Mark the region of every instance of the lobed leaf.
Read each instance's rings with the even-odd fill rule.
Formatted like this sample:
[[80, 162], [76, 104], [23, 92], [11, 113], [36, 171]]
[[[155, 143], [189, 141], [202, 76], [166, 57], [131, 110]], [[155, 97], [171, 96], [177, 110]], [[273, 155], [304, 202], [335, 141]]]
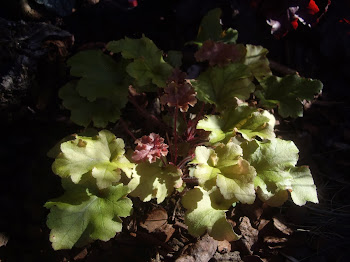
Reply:
[[293, 178], [292, 183], [291, 181], [292, 189], [291, 196], [294, 203], [300, 206], [304, 205], [307, 201], [313, 202], [314, 203], [318, 203], [318, 199], [317, 194], [316, 187], [313, 180], [310, 170], [307, 166], [303, 166], [299, 167], [296, 167], [291, 169], [291, 174]]
[[134, 167], [134, 164], [130, 163], [124, 155], [125, 152], [123, 140], [115, 137], [112, 133], [106, 130], [101, 130], [97, 137], [85, 137], [76, 135], [75, 140], [68, 141], [61, 144], [61, 152], [52, 165], [53, 172], [63, 178], [70, 177], [74, 183], [78, 184], [84, 174], [91, 173], [91, 177], [95, 178], [98, 188], [103, 189], [108, 187], [120, 180], [121, 171], [125, 172], [127, 176], [131, 177], [131, 172]]
[[59, 90], [59, 96], [63, 101], [63, 106], [71, 111], [71, 120], [75, 123], [79, 125], [87, 127], [92, 121], [95, 127], [103, 128], [107, 126], [109, 122], [115, 123], [119, 119], [121, 114], [121, 109], [124, 107], [125, 103], [122, 93], [121, 96], [111, 96], [108, 98], [97, 98], [92, 102], [85, 98], [79, 95], [76, 89], [77, 83], [76, 81], [70, 81], [64, 86]]
[[250, 44], [246, 45], [246, 55], [244, 63], [248, 66], [255, 78], [260, 81], [261, 80], [267, 76], [273, 75], [272, 74], [269, 64], [269, 61], [266, 56], [268, 54], [268, 50], [262, 47], [263, 46], [248, 45]]
[[306, 167], [295, 167], [298, 160], [298, 149], [292, 141], [286, 141], [279, 139], [274, 139], [270, 141], [260, 142], [255, 140], [243, 143], [241, 145], [243, 149], [243, 158], [249, 161], [249, 162], [255, 169], [257, 173], [257, 176], [254, 181], [255, 186], [258, 188], [258, 196], [264, 201], [274, 206], [282, 205], [288, 198], [288, 194], [282, 191], [295, 191], [292, 198], [295, 203], [299, 205], [303, 204], [307, 201], [317, 202], [317, 196], [316, 191], [309, 169]]
[[70, 249], [75, 245], [84, 245], [94, 240], [98, 240], [107, 241], [115, 236], [116, 232], [122, 231], [122, 222], [120, 217], [126, 217], [132, 214], [132, 201], [125, 197], [129, 189], [121, 184], [114, 186], [112, 186], [105, 190], [102, 195], [96, 195], [77, 185], [69, 190], [62, 196], [47, 202], [44, 206], [50, 210], [47, 222], [47, 226], [51, 229], [50, 238], [52, 245], [55, 250], [66, 249]]
[[267, 78], [260, 82], [262, 89], [257, 91], [256, 94], [260, 100], [260, 104], [268, 108], [272, 108], [278, 105], [278, 113], [283, 117], [294, 117], [294, 118], [303, 116], [303, 104], [302, 102], [304, 99], [309, 101], [313, 99], [315, 94], [319, 93], [323, 87], [322, 83], [318, 80], [309, 79], [300, 77], [296, 75], [289, 75], [282, 78], [274, 76], [267, 77]]
[[131, 190], [130, 196], [139, 197], [142, 201], [146, 202], [151, 200], [152, 198], [156, 198], [158, 204], [164, 201], [165, 198], [173, 193], [174, 189], [181, 187], [182, 183], [181, 177], [182, 173], [176, 166], [170, 165], [163, 166], [159, 160], [154, 163], [141, 163], [137, 165], [132, 175], [132, 179], [128, 185]]
[[214, 144], [214, 143], [222, 141], [227, 141], [239, 131], [245, 140], [250, 140], [257, 136], [263, 139], [273, 139], [275, 136], [274, 130], [275, 122], [274, 116], [267, 111], [257, 111], [257, 109], [250, 107], [246, 104], [242, 104], [238, 106], [224, 111], [222, 115], [209, 115], [204, 119], [200, 120], [197, 125], [196, 129], [203, 129], [211, 132], [209, 136], [210, 142]]
[[195, 168], [191, 171], [191, 175], [198, 178], [199, 185], [205, 189], [209, 190], [215, 186], [217, 186], [224, 199], [234, 202], [239, 201], [243, 203], [247, 203], [252, 204], [255, 199], [254, 178], [256, 175], [255, 169], [245, 160], [241, 158], [242, 150], [240, 146], [232, 142], [230, 142], [225, 145], [221, 143], [217, 145], [215, 149], [212, 149], [202, 146], [197, 147], [195, 151], [195, 157], [191, 164], [196, 164]]
[[123, 61], [118, 63], [113, 60], [113, 58], [105, 54], [100, 50], [88, 50], [77, 53], [66, 62], [71, 67], [70, 72], [72, 76], [80, 77], [76, 86], [76, 89], [80, 96], [87, 98], [88, 101], [92, 102], [99, 98], [109, 98], [112, 96], [119, 97], [119, 103], [123, 103], [122, 107], [126, 104], [127, 100], [129, 83], [125, 79], [125, 64]]
[[221, 42], [235, 44], [238, 38], [238, 31], [231, 28], [229, 28], [226, 30], [222, 30], [222, 26], [220, 20], [222, 12], [220, 8], [216, 8], [211, 10], [202, 18], [201, 22], [196, 39], [196, 43], [200, 45], [206, 40], [221, 41]]
[[246, 65], [239, 63], [233, 63], [223, 67], [211, 67], [206, 71], [200, 74], [197, 80], [191, 82], [197, 92], [197, 96], [200, 100], [211, 104], [215, 104], [219, 109], [223, 109], [227, 107], [231, 107], [234, 102], [236, 97], [243, 100], [248, 99], [251, 93], [255, 91], [255, 86], [251, 80], [252, 76], [250, 70]]
[[148, 38], [144, 36], [140, 39], [134, 39], [126, 38], [121, 40], [108, 42], [107, 49], [115, 53], [121, 53], [125, 59], [132, 59], [133, 61], [127, 66], [126, 70], [130, 76], [136, 79], [137, 85], [142, 87], [152, 83], [159, 87], [163, 87], [166, 85], [166, 81], [170, 75], [172, 71], [172, 67], [164, 61], [162, 51], [157, 48], [153, 41]]
[[221, 15], [222, 12], [220, 8], [217, 8], [210, 10], [202, 19], [197, 36], [196, 41], [199, 42], [203, 42], [210, 39], [214, 41], [218, 41], [220, 38], [222, 34], [222, 27], [220, 23], [220, 19]]
[[200, 187], [196, 187], [189, 191], [183, 196], [182, 201], [183, 206], [187, 209], [185, 216], [185, 222], [188, 227], [189, 233], [197, 237], [205, 234], [206, 232], [216, 240], [221, 240], [234, 241], [239, 239], [239, 237], [233, 230], [231, 225], [226, 219], [226, 214], [225, 216], [226, 209], [222, 209], [213, 203], [212, 200], [211, 193], [216, 190], [214, 189], [211, 191], [207, 191]]

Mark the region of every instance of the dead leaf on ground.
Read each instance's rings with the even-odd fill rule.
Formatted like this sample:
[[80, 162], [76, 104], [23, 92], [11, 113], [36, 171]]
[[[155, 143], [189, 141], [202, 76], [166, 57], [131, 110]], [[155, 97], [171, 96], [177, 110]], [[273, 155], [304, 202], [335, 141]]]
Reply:
[[184, 248], [183, 254], [177, 259], [176, 258], [176, 262], [208, 262], [214, 255], [216, 251], [219, 243], [207, 234], [201, 238], [194, 244], [190, 244]]
[[224, 253], [226, 254], [215, 253], [213, 257], [214, 261], [219, 262], [241, 262], [243, 261], [240, 256], [240, 253], [237, 251], [233, 251], [235, 252]]
[[237, 228], [241, 231], [242, 238], [233, 244], [237, 244], [240, 249], [241, 253], [246, 254], [250, 254], [250, 256], [253, 252], [252, 248], [254, 244], [258, 241], [258, 236], [259, 232], [257, 229], [253, 228], [248, 217], [242, 217], [240, 220], [240, 224]]
[[285, 225], [279, 218], [275, 217], [273, 217], [273, 223], [275, 228], [278, 229], [278, 230], [286, 235], [291, 235], [293, 232], [293, 230]]
[[161, 208], [155, 208], [157, 209], [153, 209], [150, 213], [147, 214], [146, 218], [142, 223], [141, 221], [140, 226], [147, 230], [149, 233], [153, 232], [157, 229], [158, 229], [167, 224], [168, 216], [167, 212], [165, 209]]
[[217, 249], [219, 253], [227, 253], [231, 251], [231, 245], [229, 241], [225, 240], [221, 241], [218, 241], [218, 247]]

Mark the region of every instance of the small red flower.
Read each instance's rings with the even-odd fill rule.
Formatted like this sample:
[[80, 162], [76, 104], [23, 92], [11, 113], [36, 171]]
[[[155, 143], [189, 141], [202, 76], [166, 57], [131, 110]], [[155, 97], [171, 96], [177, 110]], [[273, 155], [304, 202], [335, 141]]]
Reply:
[[149, 161], [147, 162], [153, 163], [157, 160], [156, 159], [161, 157], [162, 156], [166, 156], [168, 153], [168, 145], [164, 143], [164, 139], [157, 134], [153, 133], [152, 133], [148, 136], [144, 136], [140, 138], [135, 141], [135, 144], [137, 144], [136, 148], [132, 156], [132, 159], [136, 162], [144, 162]]

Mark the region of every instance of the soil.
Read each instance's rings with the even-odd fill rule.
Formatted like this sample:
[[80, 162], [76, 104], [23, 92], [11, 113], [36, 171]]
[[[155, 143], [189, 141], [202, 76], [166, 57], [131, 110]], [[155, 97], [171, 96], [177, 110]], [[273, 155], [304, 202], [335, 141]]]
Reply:
[[[41, 19], [14, 14], [3, 9], [0, 14], [0, 42], [4, 43], [0, 49], [1, 97], [1, 132], [3, 138], [0, 149], [1, 164], [0, 201], [0, 261], [169, 261], [325, 261], [346, 261], [350, 244], [350, 213], [347, 192], [350, 188], [350, 181], [348, 173], [350, 149], [350, 2], [346, 0], [333, 2], [318, 24], [312, 28], [302, 26], [279, 39], [272, 36], [269, 27], [262, 18], [246, 9], [234, 20], [231, 15], [239, 6], [239, 1], [168, 1], [142, 0], [137, 8], [129, 8], [127, 1], [101, 1], [77, 1], [78, 7], [77, 11], [63, 18], [41, 7], [37, 9]], [[293, 139], [300, 151], [299, 165], [309, 165], [316, 184], [320, 203], [297, 207], [291, 201], [278, 208], [269, 207], [257, 200], [253, 205], [239, 205], [230, 211], [228, 217], [236, 232], [242, 234], [242, 239], [232, 243], [216, 241], [206, 235], [198, 239], [188, 234], [183, 219], [184, 211], [179, 203], [179, 195], [169, 199], [159, 205], [154, 202], [146, 204], [134, 198], [134, 214], [123, 221], [123, 232], [108, 242], [97, 241], [87, 246], [70, 250], [54, 251], [48, 238], [49, 230], [46, 225], [47, 211], [43, 206], [46, 201], [62, 194], [59, 176], [54, 175], [51, 170], [52, 159], [47, 157], [47, 152], [61, 139], [68, 134], [79, 132], [80, 128], [69, 120], [69, 112], [63, 108], [57, 94], [58, 89], [68, 80], [68, 70], [64, 63], [67, 57], [83, 49], [104, 47], [106, 42], [119, 39], [125, 36], [138, 37], [143, 33], [154, 41], [161, 50], [180, 50], [184, 52], [184, 71], [193, 63], [193, 50], [183, 44], [195, 38], [201, 18], [213, 7], [222, 7], [224, 26], [236, 28], [240, 34], [238, 42], [260, 44], [270, 50], [269, 58], [274, 64], [275, 73], [283, 75], [286, 70], [295, 70], [302, 76], [321, 80], [324, 85], [323, 92], [311, 103], [305, 104], [304, 118], [294, 119], [278, 119], [277, 134], [284, 139]]]

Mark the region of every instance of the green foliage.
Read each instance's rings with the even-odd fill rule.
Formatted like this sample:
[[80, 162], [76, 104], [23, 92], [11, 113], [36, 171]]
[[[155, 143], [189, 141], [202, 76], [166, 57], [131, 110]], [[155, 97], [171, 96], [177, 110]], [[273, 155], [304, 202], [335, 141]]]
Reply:
[[165, 87], [166, 83], [166, 79], [171, 75], [172, 67], [164, 61], [162, 51], [157, 48], [153, 41], [148, 38], [144, 36], [140, 39], [133, 39], [127, 38], [117, 41], [112, 41], [107, 45], [107, 49], [115, 53], [121, 53], [125, 59], [132, 59], [134, 62], [129, 63], [126, 69], [130, 76], [136, 79], [136, 84], [141, 87], [148, 85], [152, 83], [159, 87]]
[[253, 181], [256, 174], [255, 170], [249, 164], [246, 160], [242, 159], [242, 150], [240, 146], [230, 141], [228, 144], [218, 144], [215, 149], [208, 148], [204, 146], [197, 147], [195, 151], [195, 157], [191, 164], [197, 164], [192, 173], [193, 176], [198, 178], [199, 185], [209, 191], [213, 186], [217, 186], [224, 199], [231, 201], [231, 203], [239, 201], [243, 203], [253, 204], [255, 197], [254, 183]]
[[172, 194], [175, 188], [180, 188], [182, 184], [182, 179], [181, 177], [182, 173], [180, 169], [175, 166], [171, 165], [163, 166], [160, 160], [154, 163], [150, 163], [146, 162], [144, 163], [138, 164], [132, 175], [132, 179], [128, 185], [131, 190], [130, 196], [139, 197], [143, 202], [149, 201], [153, 198], [156, 198], [158, 204], [164, 201], [166, 197]]
[[[316, 203], [318, 203], [316, 191], [309, 169], [306, 167], [295, 167], [298, 160], [298, 153], [299, 151], [292, 141], [286, 141], [279, 139], [274, 139], [270, 141], [260, 142], [255, 140], [248, 142], [246, 142], [241, 145], [243, 149], [243, 157], [248, 160], [251, 165], [256, 169], [257, 175], [254, 181], [255, 186], [259, 187], [258, 196], [264, 201], [269, 201], [269, 205], [278, 206], [284, 203], [288, 197], [286, 190], [291, 190], [294, 202], [299, 205], [305, 204], [306, 200]], [[285, 191], [284, 193], [279, 191]]]
[[165, 61], [171, 65], [172, 67], [176, 68], [180, 68], [182, 64], [182, 61], [183, 55], [181, 51], [170, 50], [167, 54], [166, 58], [165, 56]]
[[[273, 76], [266, 56], [268, 51], [260, 46], [236, 44], [237, 31], [230, 29], [223, 31], [220, 24], [221, 9], [214, 9], [203, 18], [197, 38], [198, 51], [193, 55], [205, 67], [196, 80], [186, 79], [186, 74], [180, 70], [183, 55], [178, 51], [170, 51], [165, 55], [149, 38], [133, 39], [128, 38], [108, 43], [107, 48], [110, 52], [121, 55], [110, 56], [95, 50], [80, 52], [67, 61], [75, 78], [61, 88], [59, 94], [65, 107], [71, 110], [71, 120], [80, 125], [87, 126], [91, 124], [103, 128], [119, 119], [127, 102], [129, 89], [130, 106], [144, 118], [158, 124], [157, 130], [134, 141], [137, 145], [126, 157], [124, 141], [107, 130], [88, 132], [68, 137], [50, 151], [49, 155], [55, 158], [52, 168], [53, 172], [61, 177], [65, 193], [60, 197], [46, 203], [45, 207], [50, 208], [47, 224], [51, 230], [50, 239], [54, 249], [65, 249], [83, 245], [97, 239], [106, 241], [122, 230], [121, 218], [131, 215], [133, 202], [125, 196], [139, 197], [144, 203], [153, 200], [159, 204], [176, 193], [182, 196], [182, 203], [186, 211], [185, 222], [191, 235], [198, 236], [208, 233], [215, 239], [233, 241], [239, 238], [226, 218], [226, 211], [236, 204], [253, 204], [257, 196], [270, 206], [281, 206], [290, 196], [296, 205], [303, 205], [308, 201], [318, 203], [316, 188], [308, 166], [297, 166], [299, 151], [293, 142], [278, 139], [274, 132], [275, 118], [271, 112], [258, 108], [257, 104], [269, 109], [277, 107], [281, 116], [301, 117], [303, 108], [302, 99], [310, 100], [322, 89], [322, 83], [316, 80], [302, 78], [297, 75], [282, 77]], [[135, 90], [150, 92], [149, 96], [160, 102], [161, 114], [152, 114], [139, 105]], [[190, 190], [184, 182], [187, 175], [197, 184]], [[133, 119], [121, 123], [133, 138], [134, 126], [129, 130], [128, 125]]]
[[315, 80], [303, 78], [296, 75], [289, 75], [282, 78], [281, 77], [271, 76], [261, 81], [261, 89], [256, 92], [257, 97], [260, 99], [259, 103], [266, 108], [273, 108], [278, 106], [278, 113], [283, 117], [292, 117], [294, 118], [303, 116], [303, 104], [302, 102], [304, 99], [309, 101], [313, 99], [315, 94], [319, 93], [323, 86], [319, 80]]
[[198, 99], [205, 102], [216, 105], [220, 109], [231, 107], [237, 97], [238, 98], [244, 100], [248, 99], [251, 93], [255, 91], [255, 85], [251, 82], [252, 76], [248, 67], [241, 63], [233, 63], [223, 67], [211, 67], [206, 71], [200, 74], [197, 80], [191, 82], [197, 93]]
[[246, 49], [247, 51], [245, 61], [244, 63], [248, 66], [255, 78], [260, 81], [261, 80], [267, 76], [273, 75], [269, 66], [269, 62], [266, 56], [268, 52], [269, 51], [261, 46], [248, 45], [250, 44], [246, 45]]
[[99, 189], [104, 189], [119, 181], [121, 177], [121, 171], [124, 171], [127, 176], [131, 177], [131, 172], [134, 166], [124, 155], [125, 152], [123, 140], [114, 136], [111, 132], [104, 130], [99, 132], [98, 136], [94, 137], [85, 137], [76, 135], [74, 140], [68, 141], [61, 144], [61, 154], [59, 154], [52, 166], [53, 172], [63, 178], [70, 177], [74, 183], [79, 183], [83, 175], [89, 173], [92, 177], [96, 179], [96, 183]]
[[71, 111], [71, 120], [75, 123], [79, 125], [87, 127], [92, 122], [95, 127], [103, 128], [107, 126], [109, 122], [113, 123], [119, 120], [121, 113], [120, 111], [122, 103], [119, 102], [120, 99], [117, 95], [115, 100], [113, 97], [107, 98], [98, 98], [92, 102], [87, 100], [87, 98], [80, 96], [76, 89], [77, 81], [70, 81], [64, 86], [59, 90], [59, 96], [63, 101], [63, 106]]
[[208, 14], [204, 16], [201, 22], [197, 36], [196, 41], [196, 43], [200, 45], [205, 41], [209, 39], [215, 41], [221, 41], [227, 43], [236, 43], [237, 37], [238, 39], [238, 31], [231, 28], [228, 29], [223, 31], [222, 28], [220, 21], [221, 13], [222, 13], [221, 9], [217, 8], [208, 12]]
[[70, 249], [75, 245], [82, 246], [94, 240], [100, 240], [107, 241], [115, 236], [116, 232], [120, 232], [122, 228], [122, 222], [120, 217], [126, 217], [131, 215], [132, 207], [132, 201], [125, 197], [129, 189], [121, 184], [110, 187], [98, 195], [82, 187], [76, 185], [60, 197], [49, 201], [44, 206], [50, 209], [47, 222], [47, 226], [51, 229], [50, 238], [52, 245], [55, 250], [66, 249]]
[[93, 120], [95, 127], [106, 127], [109, 122], [116, 122], [119, 118], [121, 113], [120, 111], [125, 105], [127, 101], [128, 89], [128, 83], [129, 79], [124, 75], [125, 67], [125, 61], [117, 63], [109, 56], [104, 54], [99, 50], [83, 51], [70, 58], [67, 63], [71, 68], [71, 75], [79, 78], [79, 80], [73, 80], [69, 82], [60, 90], [59, 95], [63, 100], [63, 105], [72, 111], [71, 117], [72, 121], [78, 124], [87, 127]]
[[200, 120], [197, 125], [197, 129], [203, 129], [211, 132], [209, 136], [209, 141], [212, 143], [223, 141], [227, 141], [236, 135], [236, 132], [240, 133], [245, 139], [250, 140], [256, 136], [265, 139], [271, 139], [275, 137], [274, 131], [275, 119], [273, 115], [266, 111], [259, 111], [256, 108], [250, 107], [246, 104], [240, 104], [242, 105], [225, 110], [220, 116], [216, 115], [209, 115], [204, 119]]
[[188, 226], [189, 233], [195, 236], [200, 236], [208, 232], [210, 236], [218, 240], [226, 240], [231, 241], [238, 240], [239, 236], [234, 232], [231, 225], [226, 219], [225, 213], [226, 209], [222, 209], [211, 200], [211, 195], [215, 194], [215, 187], [211, 191], [207, 191], [200, 187], [197, 187], [187, 192], [183, 197], [182, 202], [183, 206], [187, 209], [185, 216], [185, 222]]

